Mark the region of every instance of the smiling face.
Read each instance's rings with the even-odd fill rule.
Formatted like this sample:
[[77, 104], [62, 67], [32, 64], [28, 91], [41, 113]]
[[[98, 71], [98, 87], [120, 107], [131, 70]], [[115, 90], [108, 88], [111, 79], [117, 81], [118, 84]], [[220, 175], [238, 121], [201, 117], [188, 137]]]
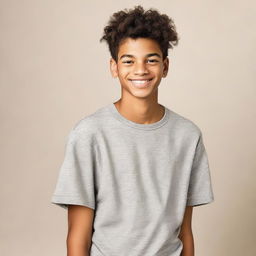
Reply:
[[112, 57], [110, 61], [110, 66], [111, 72], [113, 77], [118, 77], [122, 88], [122, 96], [124, 97], [127, 93], [131, 96], [142, 98], [150, 97], [157, 94], [157, 90], [162, 78], [167, 76], [169, 61], [167, 56], [163, 62], [162, 56], [162, 52], [157, 42], [151, 39], [147, 38], [136, 38], [138, 39], [127, 38], [119, 47], [117, 59], [118, 58], [117, 64]]

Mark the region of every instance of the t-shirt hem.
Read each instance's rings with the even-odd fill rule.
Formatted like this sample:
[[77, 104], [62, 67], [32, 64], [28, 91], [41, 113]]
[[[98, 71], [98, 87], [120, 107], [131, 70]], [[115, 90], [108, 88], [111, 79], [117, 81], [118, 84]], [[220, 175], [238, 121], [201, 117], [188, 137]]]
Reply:
[[51, 203], [59, 206], [65, 209], [68, 209], [68, 205], [79, 205], [88, 207], [94, 210], [95, 210], [95, 204], [92, 202], [87, 201], [79, 197], [74, 196], [62, 195], [53, 195], [51, 201]]
[[198, 206], [208, 204], [214, 202], [215, 198], [214, 200], [214, 197], [206, 197], [208, 198], [196, 197], [198, 198], [195, 197], [191, 198], [188, 198], [187, 201], [186, 205], [189, 206]]

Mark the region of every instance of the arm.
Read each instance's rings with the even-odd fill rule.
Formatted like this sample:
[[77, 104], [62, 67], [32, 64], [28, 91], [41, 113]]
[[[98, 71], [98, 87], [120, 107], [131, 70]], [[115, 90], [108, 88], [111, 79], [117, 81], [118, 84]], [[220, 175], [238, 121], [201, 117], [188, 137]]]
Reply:
[[194, 256], [194, 243], [192, 230], [191, 225], [192, 216], [193, 206], [187, 206], [185, 212], [183, 220], [181, 227], [181, 230], [179, 236], [183, 243], [183, 249], [181, 255], [182, 256]]
[[69, 205], [68, 210], [68, 233], [66, 242], [67, 246], [67, 256], [89, 256], [90, 252], [92, 233], [93, 222], [94, 218], [94, 210], [88, 207], [77, 205]]

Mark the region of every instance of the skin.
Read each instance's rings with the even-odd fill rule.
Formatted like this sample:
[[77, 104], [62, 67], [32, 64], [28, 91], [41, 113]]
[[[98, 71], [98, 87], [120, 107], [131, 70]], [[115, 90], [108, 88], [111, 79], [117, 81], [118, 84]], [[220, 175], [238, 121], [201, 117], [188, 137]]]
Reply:
[[[140, 38], [136, 39], [128, 38], [120, 45], [118, 53], [118, 59], [117, 63], [112, 57], [110, 60], [110, 70], [113, 77], [118, 78], [121, 86], [121, 97], [118, 101], [114, 103], [119, 112], [126, 118], [134, 122], [142, 124], [150, 124], [158, 121], [164, 116], [164, 107], [158, 103], [158, 88], [162, 78], [166, 77], [168, 72], [169, 62], [168, 56], [163, 60], [161, 50], [157, 42], [153, 40], [145, 38]], [[94, 215], [94, 210], [85, 206], [73, 205], [69, 205], [68, 212], [68, 224], [67, 247], [67, 256], [89, 256], [90, 252]], [[192, 211], [193, 206], [187, 206], [185, 212], [179, 236], [183, 243], [183, 250], [181, 256], [194, 256], [194, 251], [193, 236], [191, 227]], [[153, 78], [148, 88], [135, 88], [128, 79], [144, 79]], [[152, 53], [156, 53], [160, 56], [146, 56]], [[120, 58], [127, 53], [133, 57], [128, 57]]]
[[[162, 78], [166, 76], [168, 72], [169, 60], [167, 56], [163, 62], [162, 57], [162, 53], [160, 48], [157, 43], [153, 40], [145, 38], [140, 38], [136, 39], [128, 38], [119, 46], [118, 57], [117, 63], [112, 57], [110, 60], [110, 70], [113, 78], [118, 78], [121, 86], [121, 97], [118, 101], [114, 103], [119, 112], [126, 118], [137, 123], [144, 124], [150, 124], [158, 121], [164, 116], [164, 107], [157, 103], [158, 93], [158, 87]], [[153, 78], [149, 87], [145, 88], [135, 88], [129, 80], [130, 79], [146, 79], [148, 78]], [[156, 56], [147, 57], [146, 54], [156, 53], [160, 55], [160, 57]], [[128, 57], [120, 58], [125, 54], [133, 55], [133, 57]]]
[[187, 206], [185, 210], [185, 211], [182, 224], [181, 226], [181, 230], [179, 236], [179, 237], [183, 244], [183, 249], [180, 256], [194, 256], [194, 241], [191, 223], [192, 223], [192, 220], [193, 206]]
[[89, 256], [90, 254], [91, 241], [93, 228], [94, 210], [88, 207], [77, 205], [69, 205], [68, 210], [68, 233], [66, 241], [67, 247], [67, 256]]

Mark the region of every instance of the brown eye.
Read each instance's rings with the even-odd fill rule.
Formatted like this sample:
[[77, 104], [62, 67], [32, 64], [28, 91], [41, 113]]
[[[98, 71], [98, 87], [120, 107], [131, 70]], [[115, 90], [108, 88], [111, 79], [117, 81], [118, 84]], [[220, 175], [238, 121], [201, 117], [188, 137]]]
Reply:
[[121, 63], [125, 63], [129, 64], [133, 61], [124, 61]]
[[149, 59], [151, 60], [147, 60], [152, 63], [157, 62], [159, 61], [155, 59]]

